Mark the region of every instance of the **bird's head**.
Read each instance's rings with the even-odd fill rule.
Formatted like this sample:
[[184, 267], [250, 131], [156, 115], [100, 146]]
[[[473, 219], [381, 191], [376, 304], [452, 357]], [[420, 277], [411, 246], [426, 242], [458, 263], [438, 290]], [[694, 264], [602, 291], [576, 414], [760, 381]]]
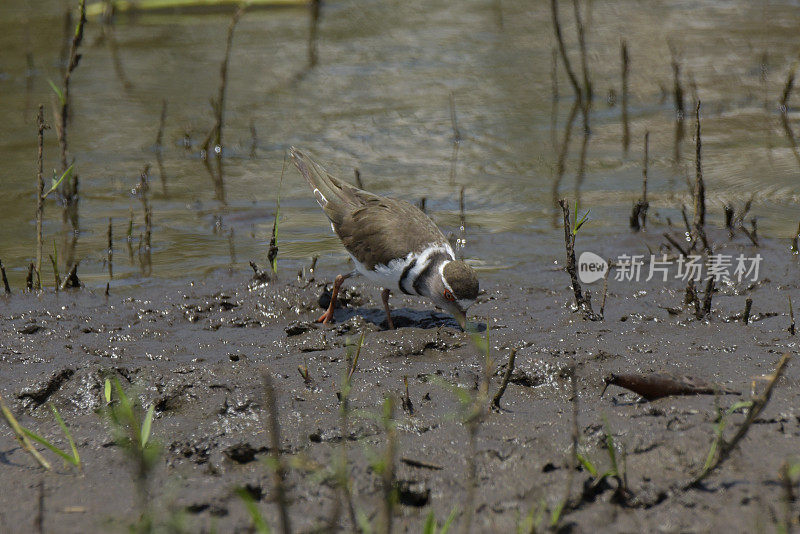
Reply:
[[474, 303], [479, 291], [479, 284], [477, 276], [474, 270], [464, 262], [459, 260], [445, 262], [441, 269], [440, 276], [434, 285], [431, 298], [436, 305], [452, 314], [463, 328], [466, 323], [466, 310]]

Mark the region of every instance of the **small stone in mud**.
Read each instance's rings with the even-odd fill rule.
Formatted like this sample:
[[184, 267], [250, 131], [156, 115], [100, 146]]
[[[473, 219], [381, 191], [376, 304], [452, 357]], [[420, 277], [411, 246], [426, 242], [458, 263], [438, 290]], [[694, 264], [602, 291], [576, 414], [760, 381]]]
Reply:
[[24, 334], [30, 335], [35, 333], [43, 329], [44, 328], [37, 324], [29, 324], [24, 327], [18, 331], [19, 333]]
[[254, 461], [256, 453], [261, 452], [253, 447], [248, 443], [244, 442], [232, 446], [226, 449], [224, 452], [226, 456], [237, 463], [244, 464]]
[[307, 322], [294, 322], [285, 328], [286, 333], [290, 337], [300, 335], [314, 329], [314, 327], [311, 323]]

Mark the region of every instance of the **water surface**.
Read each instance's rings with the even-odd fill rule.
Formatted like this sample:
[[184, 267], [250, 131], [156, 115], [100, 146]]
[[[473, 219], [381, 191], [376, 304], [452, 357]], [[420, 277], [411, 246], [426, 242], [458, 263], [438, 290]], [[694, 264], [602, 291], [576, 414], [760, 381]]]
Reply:
[[[245, 270], [250, 259], [264, 266], [284, 157], [288, 146], [306, 147], [333, 172], [349, 180], [358, 166], [367, 189], [416, 202], [425, 196], [429, 212], [446, 233], [460, 234], [459, 190], [465, 188], [465, 254], [489, 277], [505, 277], [519, 265], [533, 262], [550, 263], [564, 253], [553, 197], [564, 196], [592, 210], [586, 238], [609, 243], [628, 233], [629, 209], [641, 193], [642, 136], [650, 130], [650, 231], [663, 231], [666, 220], [679, 221], [680, 204], [691, 204], [686, 183], [694, 174], [693, 120], [687, 118], [683, 140], [677, 143], [670, 47], [680, 65], [687, 110], [697, 97], [702, 101], [703, 161], [712, 224], [721, 224], [723, 204], [741, 207], [750, 199], [762, 235], [789, 238], [800, 220], [800, 167], [780, 120], [779, 100], [796, 51], [800, 12], [794, 2], [590, 2], [586, 12], [588, 64], [595, 95], [583, 177], [577, 179], [583, 131], [579, 116], [571, 130], [563, 178], [557, 181], [557, 162], [574, 98], [563, 69], [558, 67], [556, 99], [552, 76], [555, 41], [548, 2], [500, 1], [325, 2], [319, 26], [318, 65], [308, 68], [309, 11], [303, 8], [247, 12], [237, 26], [230, 61], [223, 145], [224, 185], [215, 184], [200, 155], [200, 145], [213, 123], [209, 99], [217, 94], [230, 13], [145, 15], [118, 19], [113, 30], [120, 68], [133, 87], [126, 90], [98, 20], [89, 20], [79, 68], [73, 73], [70, 151], [81, 180], [80, 229], [75, 252], [83, 281], [96, 288], [106, 285], [106, 233], [109, 217], [114, 223], [115, 254], [113, 287], [134, 287], [153, 279], [188, 279], [231, 267]], [[44, 102], [51, 123], [53, 95], [47, 80], [59, 81], [65, 3], [53, 0], [30, 2], [11, 0], [0, 5], [0, 91], [3, 125], [0, 135], [3, 193], [0, 197], [0, 257], [18, 288], [35, 253], [34, 198], [35, 194], [36, 106]], [[281, 192], [280, 257], [285, 273], [319, 255], [321, 263], [342, 265], [345, 255], [298, 172], [287, 167]], [[144, 230], [143, 205], [132, 193], [144, 165], [151, 165], [153, 221], [152, 271], [140, 267], [137, 241]], [[630, 55], [630, 147], [626, 154], [622, 147], [620, 39], [626, 39]], [[57, 200], [47, 201], [45, 251], [55, 242], [63, 261], [64, 230]], [[571, 3], [563, 3], [560, 17], [573, 66], [581, 74]], [[163, 177], [157, 165], [155, 143], [163, 100], [168, 103], [163, 146]], [[52, 129], [46, 133], [45, 174], [59, 165], [56, 138]], [[450, 106], [452, 92], [461, 140], [456, 154]], [[125, 238], [132, 212], [134, 225], [130, 256]], [[798, 115], [789, 105], [789, 125], [800, 131]], [[45, 262], [43, 279], [50, 281], [49, 263]]]

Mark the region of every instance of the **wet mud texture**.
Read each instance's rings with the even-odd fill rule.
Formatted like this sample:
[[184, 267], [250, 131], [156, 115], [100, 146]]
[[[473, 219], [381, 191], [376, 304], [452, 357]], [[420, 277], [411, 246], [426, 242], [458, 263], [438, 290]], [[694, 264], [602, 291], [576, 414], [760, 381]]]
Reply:
[[[152, 434], [165, 450], [149, 484], [155, 513], [162, 518], [179, 509], [191, 531], [246, 532], [251, 522], [234, 488], [246, 486], [273, 528], [279, 527], [273, 473], [263, 461], [270, 452], [262, 373], [269, 372], [275, 384], [284, 458], [304, 458], [308, 465], [330, 466], [346, 439], [356, 507], [378, 524], [381, 507], [381, 481], [368, 460], [385, 449], [385, 433], [375, 415], [387, 393], [401, 399], [406, 375], [414, 414], [398, 409], [396, 477], [403, 489], [393, 520], [397, 531], [419, 532], [430, 509], [442, 520], [458, 505], [457, 523], [463, 524], [467, 484], [468, 434], [458, 417], [459, 403], [441, 380], [475, 391], [484, 363], [469, 338], [448, 316], [430, 311], [422, 300], [392, 296], [398, 330], [385, 331], [379, 291], [354, 278], [333, 326], [311, 324], [320, 311], [320, 296], [336, 272], [323, 266], [310, 279], [293, 278], [252, 287], [246, 273], [212, 276], [200, 283], [143, 289], [133, 297], [105, 296], [87, 290], [1, 297], [0, 391], [22, 424], [67, 447], [46, 404], [54, 402], [74, 435], [85, 467], [81, 475], [54, 460], [54, 472], [44, 473], [20, 447], [5, 424], [0, 431], [0, 532], [32, 532], [40, 509], [39, 486], [42, 482], [44, 532], [118, 532], [137, 519], [132, 471], [97, 410], [102, 406], [104, 378], [116, 377], [146, 405], [156, 403]], [[489, 411], [478, 428], [476, 443], [477, 489], [474, 532], [509, 532], [543, 499], [551, 510], [565, 494], [573, 411], [566, 369], [576, 366], [581, 452], [602, 470], [608, 469], [604, 417], [618, 447], [632, 496], [619, 503], [611, 483], [595, 485], [586, 470], [575, 471], [572, 492], [576, 505], [565, 511], [561, 523], [566, 531], [689, 532], [772, 530], [786, 516], [779, 470], [800, 448], [800, 362], [793, 359], [766, 409], [732, 458], [699, 489], [678, 489], [701, 469], [713, 437], [718, 403], [723, 409], [749, 396], [753, 381], [759, 389], [783, 352], [796, 352], [797, 338], [789, 335], [788, 294], [799, 304], [797, 261], [784, 242], [764, 242], [761, 283], [721, 284], [710, 319], [699, 321], [682, 306], [684, 283], [610, 283], [604, 321], [588, 322], [571, 309], [572, 294], [562, 261], [525, 272], [487, 274], [471, 320], [488, 327], [495, 367], [489, 394], [498, 389], [510, 349], [517, 348], [516, 367], [501, 403], [503, 411]], [[648, 401], [612, 385], [601, 399], [604, 376], [611, 373], [660, 372], [694, 376], [742, 392], [744, 396], [688, 396]], [[291, 466], [286, 485], [294, 529], [305, 532], [326, 525], [337, 511], [336, 486], [329, 479]], [[343, 436], [338, 401], [347, 342], [363, 333], [366, 339], [353, 378], [349, 429]], [[604, 256], [645, 249], [640, 236], [615, 242], [616, 250], [594, 250]], [[756, 253], [750, 245], [720, 239], [719, 251]], [[753, 300], [750, 324], [735, 320], [749, 295]], [[341, 507], [337, 524], [349, 531], [348, 513]], [[598, 307], [603, 283], [588, 286]], [[728, 432], [744, 418], [740, 413], [729, 417]], [[308, 384], [297, 370], [307, 364]]]

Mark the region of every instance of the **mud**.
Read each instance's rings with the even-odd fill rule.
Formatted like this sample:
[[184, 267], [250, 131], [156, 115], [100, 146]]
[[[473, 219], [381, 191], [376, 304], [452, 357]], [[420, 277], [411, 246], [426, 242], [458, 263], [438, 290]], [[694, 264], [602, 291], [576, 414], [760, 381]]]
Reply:
[[[46, 532], [121, 531], [138, 519], [132, 470], [99, 414], [105, 377], [116, 377], [146, 405], [156, 404], [152, 435], [165, 450], [149, 484], [153, 512], [162, 522], [179, 514], [189, 532], [246, 532], [252, 523], [234, 488], [246, 487], [273, 529], [278, 527], [273, 472], [263, 460], [271, 453], [262, 373], [270, 373], [276, 388], [283, 458], [292, 460], [286, 482], [294, 530], [323, 529], [332, 520], [348, 531], [351, 526], [331, 478], [308, 466], [329, 466], [346, 445], [356, 508], [377, 525], [382, 504], [381, 480], [369, 461], [386, 447], [386, 435], [376, 415], [386, 394], [396, 397], [398, 503], [393, 524], [398, 531], [419, 532], [430, 510], [442, 521], [457, 506], [457, 523], [463, 525], [468, 482], [468, 437], [458, 401], [443, 380], [475, 392], [482, 375], [483, 357], [453, 320], [416, 298], [392, 296], [398, 330], [386, 330], [378, 291], [357, 278], [332, 326], [313, 324], [335, 269], [323, 265], [311, 276], [253, 285], [247, 273], [218, 273], [196, 283], [158, 282], [126, 296], [81, 290], [36, 295], [16, 293], [1, 299], [0, 391], [22, 424], [67, 447], [46, 404], [53, 402], [74, 434], [83, 462], [83, 474], [54, 462], [54, 472], [44, 473], [20, 447], [5, 424], [0, 429], [0, 531], [31, 532], [40, 513]], [[574, 473], [572, 501], [560, 520], [566, 531], [665, 532], [770, 531], [786, 517], [779, 471], [785, 460], [796, 457], [800, 440], [800, 362], [792, 361], [767, 408], [729, 462], [697, 489], [680, 489], [702, 466], [714, 435], [717, 409], [747, 398], [784, 352], [797, 352], [797, 338], [790, 335], [787, 296], [799, 303], [797, 258], [788, 252], [788, 242], [763, 239], [761, 248], [715, 234], [719, 252], [763, 255], [761, 282], [720, 285], [710, 319], [698, 321], [683, 305], [683, 282], [623, 283], [610, 279], [604, 321], [585, 321], [571, 307], [572, 294], [561, 256], [554, 264], [482, 275], [483, 291], [471, 313], [476, 326], [487, 326], [494, 363], [490, 394], [499, 387], [510, 348], [517, 348], [516, 366], [498, 411], [487, 411], [478, 428], [476, 443], [477, 491], [474, 532], [510, 532], [542, 501], [552, 510], [563, 496], [568, 478], [573, 407], [567, 369], [576, 368], [581, 452], [603, 471], [609, 467], [605, 436], [606, 422], [616, 444], [631, 494], [620, 500], [613, 479], [599, 484], [582, 468]], [[605, 376], [611, 373], [665, 372], [696, 377], [742, 392], [743, 396], [687, 396], [646, 402], [631, 392], [611, 386], [601, 399]], [[345, 347], [364, 332], [366, 338], [353, 376], [348, 431], [342, 433], [338, 395], [347, 365]], [[607, 257], [660, 246], [658, 235], [623, 237], [610, 247], [593, 241], [592, 250]], [[748, 296], [753, 299], [750, 325], [736, 320]], [[413, 413], [399, 409], [406, 376]], [[602, 283], [590, 286], [596, 307], [601, 297]], [[728, 431], [744, 418], [740, 413], [729, 417]], [[307, 365], [308, 381], [297, 369]]]

